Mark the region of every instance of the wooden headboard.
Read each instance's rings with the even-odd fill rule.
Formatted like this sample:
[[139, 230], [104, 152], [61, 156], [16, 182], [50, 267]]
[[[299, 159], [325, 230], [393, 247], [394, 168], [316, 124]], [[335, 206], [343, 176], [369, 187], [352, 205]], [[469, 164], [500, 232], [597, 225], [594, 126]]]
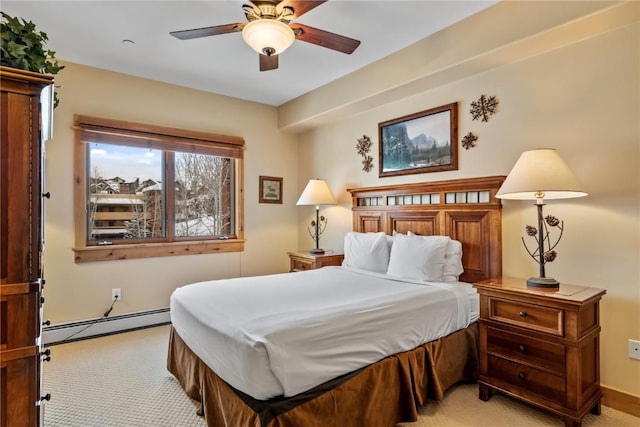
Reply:
[[353, 230], [359, 232], [384, 232], [390, 235], [395, 231], [402, 233], [411, 232], [421, 235], [447, 235], [462, 242], [464, 273], [459, 280], [471, 283], [493, 277], [499, 277], [502, 273], [501, 202], [495, 196], [505, 178], [504, 176], [487, 177], [361, 188], [348, 189], [352, 196]]

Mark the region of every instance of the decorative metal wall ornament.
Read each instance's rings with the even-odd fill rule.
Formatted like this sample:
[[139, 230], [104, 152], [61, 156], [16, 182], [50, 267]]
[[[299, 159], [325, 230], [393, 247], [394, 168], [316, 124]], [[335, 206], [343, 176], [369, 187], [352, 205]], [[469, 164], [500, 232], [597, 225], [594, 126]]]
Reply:
[[476, 146], [475, 143], [478, 139], [478, 136], [477, 136], [471, 132], [468, 133], [468, 134], [464, 136], [461, 142], [462, 146], [466, 149], [468, 149]]
[[489, 117], [496, 113], [497, 107], [499, 103], [495, 96], [487, 96], [483, 94], [478, 100], [471, 103], [470, 113], [474, 121], [481, 117], [481, 122], [488, 122]]
[[363, 157], [362, 163], [363, 167], [362, 170], [366, 172], [370, 172], [373, 168], [373, 158], [368, 154], [371, 148], [372, 144], [370, 137], [363, 135], [363, 137], [358, 139], [357, 146], [356, 144], [357, 153]]

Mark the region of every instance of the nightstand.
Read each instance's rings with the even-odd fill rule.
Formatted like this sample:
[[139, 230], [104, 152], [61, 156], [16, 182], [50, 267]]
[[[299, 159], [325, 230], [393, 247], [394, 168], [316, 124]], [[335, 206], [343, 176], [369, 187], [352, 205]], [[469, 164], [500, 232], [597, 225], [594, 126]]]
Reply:
[[305, 252], [288, 252], [290, 260], [290, 272], [311, 270], [328, 266], [338, 266], [342, 265], [344, 255], [340, 253], [327, 253], [320, 255], [316, 255]]
[[606, 290], [563, 284], [554, 289], [526, 287], [526, 279], [512, 278], [501, 278], [474, 283], [480, 296], [480, 359], [479, 398], [486, 402], [494, 389], [554, 413], [564, 418], [565, 426], [580, 427], [583, 418], [589, 411], [599, 415], [601, 398], [599, 366], [599, 302]]

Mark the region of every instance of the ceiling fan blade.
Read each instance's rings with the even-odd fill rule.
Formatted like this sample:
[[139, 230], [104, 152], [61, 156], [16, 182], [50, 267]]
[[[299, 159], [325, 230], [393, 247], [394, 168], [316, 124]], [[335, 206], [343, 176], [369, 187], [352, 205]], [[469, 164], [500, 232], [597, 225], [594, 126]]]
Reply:
[[289, 25], [294, 31], [296, 39], [300, 40], [344, 53], [351, 54], [360, 45], [360, 41], [326, 31], [296, 23]]
[[179, 39], [184, 40], [211, 36], [235, 32], [240, 31], [246, 25], [243, 23], [233, 23], [235, 24], [230, 24], [194, 29], [170, 32], [171, 35]]
[[282, 10], [283, 7], [291, 7], [294, 11], [293, 17], [290, 19], [295, 19], [299, 17], [320, 5], [326, 2], [328, 0], [282, 0], [278, 5], [278, 10]]
[[275, 69], [277, 69], [279, 65], [278, 55], [273, 55], [269, 56], [261, 54], [259, 54], [260, 71], [267, 71]]

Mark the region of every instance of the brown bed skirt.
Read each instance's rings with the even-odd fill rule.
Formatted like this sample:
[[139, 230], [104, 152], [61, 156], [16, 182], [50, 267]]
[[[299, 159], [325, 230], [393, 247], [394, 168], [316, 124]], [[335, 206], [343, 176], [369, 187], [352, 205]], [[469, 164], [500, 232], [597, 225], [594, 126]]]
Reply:
[[424, 344], [413, 350], [393, 355], [353, 373], [346, 375], [291, 398], [277, 398], [267, 401], [259, 401], [234, 389], [221, 379], [191, 351], [173, 328], [171, 329], [167, 364], [168, 370], [176, 377], [189, 397], [201, 403], [208, 427], [394, 427], [397, 423], [416, 421], [418, 408], [429, 399], [441, 400], [449, 387], [461, 381], [476, 381], [478, 374], [479, 361], [478, 352], [478, 326], [476, 322], [467, 328], [435, 341]]

